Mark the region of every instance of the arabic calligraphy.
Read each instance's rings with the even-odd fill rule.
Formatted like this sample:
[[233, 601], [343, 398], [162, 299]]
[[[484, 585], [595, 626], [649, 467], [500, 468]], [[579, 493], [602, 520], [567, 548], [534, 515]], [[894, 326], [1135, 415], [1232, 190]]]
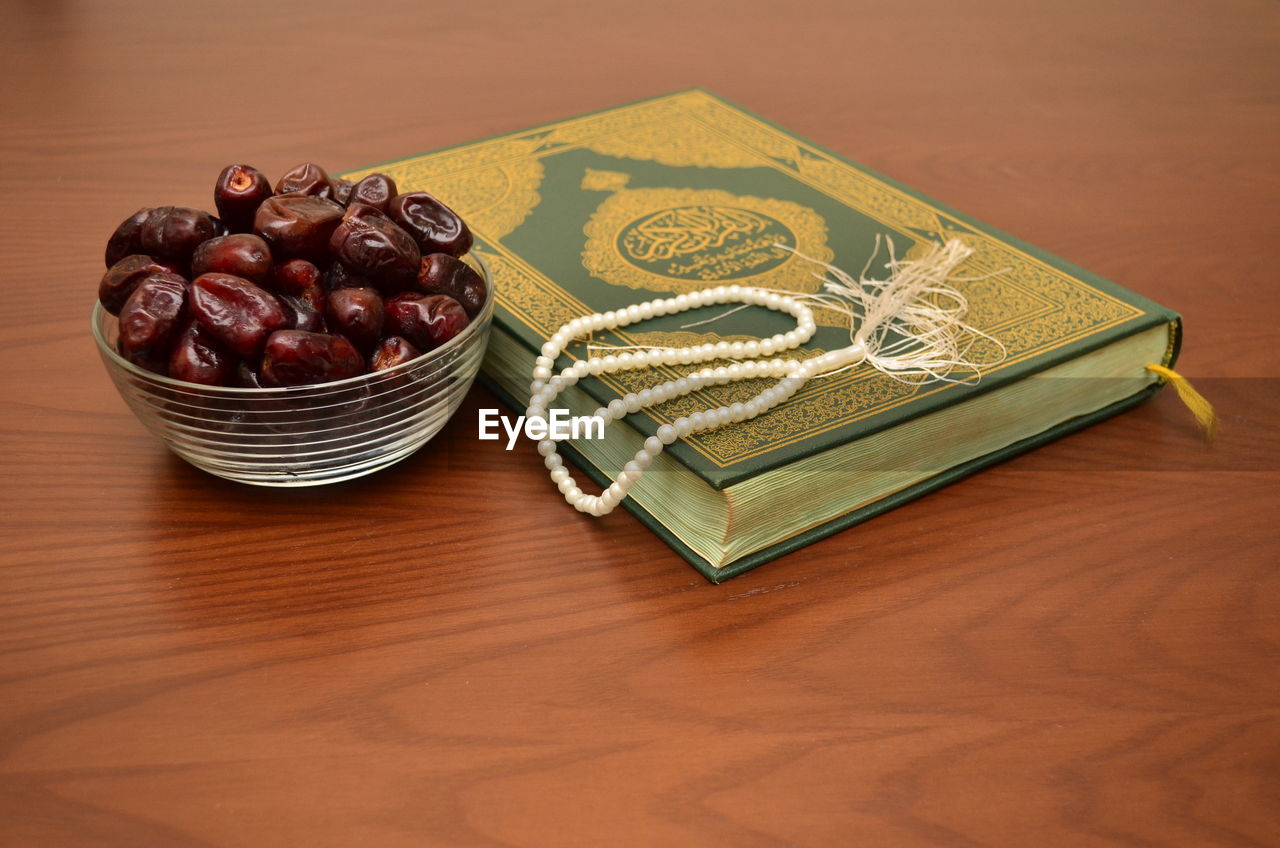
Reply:
[[731, 239], [760, 234], [769, 228], [772, 222], [760, 215], [744, 209], [715, 206], [692, 206], [660, 211], [632, 225], [625, 234], [624, 247], [630, 258], [644, 262], [653, 262], [722, 247]]
[[731, 278], [776, 266], [788, 258], [788, 254], [776, 246], [779, 242], [794, 247], [795, 236], [783, 223], [767, 215], [735, 206], [700, 204], [659, 210], [625, 226], [618, 236], [619, 250], [626, 259], [640, 267], [670, 277], [711, 281]]
[[604, 200], [583, 229], [588, 237], [583, 254], [584, 268], [594, 276], [612, 284], [657, 291], [692, 291], [719, 281], [766, 281], [770, 287], [799, 291], [812, 291], [817, 284], [803, 263], [793, 263], [791, 254], [778, 245], [794, 248], [810, 256], [830, 256], [824, 220], [811, 209], [789, 201], [733, 193], [718, 189], [623, 188]]

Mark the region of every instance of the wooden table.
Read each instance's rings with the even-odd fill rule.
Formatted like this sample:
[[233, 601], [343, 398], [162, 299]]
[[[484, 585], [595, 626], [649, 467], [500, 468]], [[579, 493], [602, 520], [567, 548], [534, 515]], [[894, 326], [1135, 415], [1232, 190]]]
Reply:
[[[431, 4], [10, 2], [4, 2], [0, 326], [4, 462], [0, 469], [0, 842], [6, 846], [1059, 845], [1280, 845], [1280, 461], [1276, 257], [1280, 163], [1280, 9], [1270, 2], [877, 3]], [[271, 174], [308, 158], [340, 170], [700, 84], [890, 175], [1183, 312], [1188, 332], [1181, 367], [1221, 408], [1221, 440], [1207, 450], [1171, 391], [1139, 410], [1010, 462], [721, 586], [709, 585], [626, 513], [586, 521], [552, 495], [534, 452], [476, 440], [476, 407], [495, 403], [479, 388], [436, 444], [384, 474], [319, 491], [267, 492], [216, 480], [171, 457], [126, 410], [99, 365], [86, 321], [108, 232], [139, 205], [209, 205], [213, 177], [226, 162], [249, 161]]]

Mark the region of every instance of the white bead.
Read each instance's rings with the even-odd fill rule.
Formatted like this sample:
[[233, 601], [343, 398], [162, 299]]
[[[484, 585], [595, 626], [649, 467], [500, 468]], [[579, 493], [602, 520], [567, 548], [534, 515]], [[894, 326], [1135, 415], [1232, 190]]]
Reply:
[[570, 485], [568, 489], [563, 491], [568, 501], [575, 502], [583, 498], [584, 494], [576, 485]]
[[801, 341], [800, 335], [797, 331], [793, 330], [783, 334], [783, 339], [786, 344], [791, 347], [798, 345]]
[[653, 456], [647, 449], [642, 449], [636, 453], [633, 460], [641, 470], [647, 469], [651, 464]]
[[689, 379], [682, 377], [674, 381], [673, 390], [673, 395], [683, 395], [692, 390], [693, 386]]
[[740, 359], [746, 355], [746, 351], [745, 344], [741, 342], [736, 341], [729, 344], [729, 353], [731, 357]]
[[542, 355], [550, 359], [554, 359], [560, 352], [558, 347], [551, 342], [547, 342], [542, 346], [541, 351]]
[[663, 445], [669, 445], [676, 441], [679, 436], [679, 434], [675, 427], [668, 424], [664, 424], [658, 428], [657, 437]]
[[655, 437], [648, 437], [644, 443], [644, 450], [648, 452], [651, 455], [656, 455], [662, 452], [664, 444], [658, 437], [654, 436]]
[[744, 343], [744, 355], [747, 357], [754, 357], [758, 356], [762, 353], [760, 343], [756, 341], [752, 341]]
[[544, 366], [539, 366], [534, 368], [532, 373], [535, 380], [546, 381], [551, 375], [550, 369]]
[[561, 468], [563, 464], [563, 459], [557, 452], [544, 457], [544, 464], [548, 469], [553, 471], [558, 468]]
[[549, 439], [545, 439], [538, 442], [537, 449], [538, 453], [545, 457], [557, 452], [555, 442]]
[[745, 406], [740, 402], [735, 402], [729, 406], [729, 414], [730, 420], [735, 422], [743, 420], [746, 417], [745, 412]]
[[730, 352], [731, 348], [730, 342], [721, 341], [714, 344], [714, 352], [717, 356], [717, 358], [722, 358]]
[[683, 437], [689, 435], [692, 431], [692, 425], [689, 418], [685, 417], [681, 417], [676, 419], [673, 425], [679, 437]]
[[647, 319], [653, 317], [654, 313], [652, 303], [648, 302], [640, 304], [638, 308], [642, 319]]
[[704, 412], [695, 412], [690, 415], [688, 419], [690, 424], [691, 431], [699, 431], [706, 425], [706, 416]]
[[606, 490], [607, 495], [616, 502], [622, 499], [626, 495], [626, 491], [622, 486], [615, 482]]
[[642, 407], [647, 407], [654, 403], [655, 399], [653, 390], [645, 388], [638, 395], [639, 402]]
[[624, 401], [620, 399], [614, 399], [609, 402], [608, 407], [609, 414], [616, 420], [621, 418], [627, 413], [627, 407]]
[[539, 393], [546, 385], [545, 380], [535, 380], [530, 383], [529, 389], [531, 394], [532, 395]]
[[562, 467], [558, 467], [550, 470], [550, 477], [552, 481], [558, 484], [562, 481], [568, 479], [570, 475], [568, 469]]
[[535, 361], [535, 366], [550, 367], [553, 365], [553, 359], [546, 356], [539, 355]]
[[556, 481], [558, 487], [561, 492], [567, 495], [571, 488], [576, 488], [573, 480], [568, 475], [566, 470], [566, 474]]
[[618, 369], [624, 370], [633, 366], [634, 354], [629, 352], [625, 352], [617, 355]]
[[603, 360], [600, 358], [593, 358], [588, 361], [588, 370], [590, 374], [595, 375], [602, 373], [604, 366]]
[[623, 473], [629, 475], [633, 478], [637, 477], [641, 474], [643, 470], [639, 464], [633, 460], [627, 462], [624, 466]]
[[617, 370], [618, 360], [617, 356], [610, 354], [603, 357], [602, 364], [602, 369], [605, 373]]

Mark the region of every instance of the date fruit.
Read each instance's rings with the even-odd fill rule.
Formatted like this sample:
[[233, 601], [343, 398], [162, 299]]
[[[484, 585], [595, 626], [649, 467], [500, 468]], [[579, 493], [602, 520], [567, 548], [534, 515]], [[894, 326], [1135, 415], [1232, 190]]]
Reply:
[[327, 323], [330, 330], [346, 336], [356, 348], [366, 354], [374, 349], [382, 335], [384, 323], [384, 305], [382, 299], [376, 291], [368, 288], [340, 288], [329, 293], [326, 306]]
[[169, 347], [181, 327], [187, 296], [187, 282], [173, 273], [159, 272], [149, 276], [138, 285], [120, 310], [118, 327], [121, 350], [130, 361], [159, 373], [166, 373]]
[[296, 294], [290, 293], [278, 294], [277, 298], [286, 308], [286, 312], [292, 312], [290, 328], [315, 332], [328, 332], [325, 316], [327, 296], [322, 286], [316, 283], [299, 290]]
[[168, 372], [172, 378], [198, 384], [213, 386], [230, 385], [236, 373], [237, 362], [195, 321], [190, 321], [180, 335], [169, 359]]
[[343, 178], [330, 178], [333, 199], [344, 206], [348, 204], [354, 185], [353, 181]]
[[209, 273], [196, 278], [191, 284], [189, 301], [191, 315], [213, 339], [243, 359], [253, 359], [260, 353], [269, 334], [289, 326], [289, 317], [282, 306], [271, 294], [245, 279], [228, 274]]
[[333, 187], [329, 177], [325, 170], [313, 163], [304, 163], [294, 167], [281, 176], [275, 187], [275, 195], [308, 195], [332, 200], [334, 196]]
[[448, 254], [438, 253], [422, 257], [417, 279], [417, 289], [428, 294], [446, 294], [458, 301], [473, 320], [482, 309], [486, 298], [486, 286], [482, 277], [471, 267], [464, 262]]
[[446, 253], [455, 256], [461, 256], [470, 250], [473, 240], [470, 230], [455, 212], [430, 194], [423, 192], [413, 192], [396, 195], [388, 204], [387, 214], [414, 238], [423, 254]]
[[383, 174], [375, 173], [365, 177], [355, 184], [350, 193], [350, 202], [360, 202], [372, 206], [385, 214], [390, 200], [397, 195], [397, 186], [393, 179]]
[[420, 262], [419, 250], [412, 237], [374, 207], [361, 203], [353, 203], [348, 208], [341, 223], [334, 231], [329, 243], [330, 253], [347, 269], [370, 280], [377, 288], [389, 292], [401, 291], [410, 286], [416, 278]]
[[270, 285], [273, 290], [286, 294], [299, 295], [322, 282], [323, 276], [318, 268], [314, 263], [301, 259], [294, 259], [277, 266], [273, 270], [270, 277]]
[[319, 266], [329, 263], [328, 246], [330, 238], [342, 220], [344, 210], [341, 205], [320, 197], [291, 195], [271, 197], [262, 203], [255, 216], [253, 232], [265, 240], [277, 261], [298, 258], [308, 259]]
[[444, 344], [453, 338], [468, 325], [469, 319], [463, 307], [452, 297], [440, 294], [426, 295], [413, 292], [406, 292], [390, 298], [385, 305], [385, 326], [389, 334], [403, 337], [420, 350], [427, 351]]
[[[114, 228], [103, 254], [107, 267], [97, 289], [102, 308], [117, 316], [116, 350], [138, 365], [195, 385], [260, 388], [314, 384], [397, 367], [447, 343], [480, 315], [491, 293], [484, 276], [459, 258], [470, 250], [474, 238], [464, 222], [447, 206], [426, 192], [400, 192], [395, 180], [385, 173], [371, 173], [356, 181], [331, 176], [316, 163], [302, 163], [271, 183], [263, 173], [246, 164], [230, 164], [219, 173], [213, 192], [217, 215], [184, 206], [141, 208]], [[406, 400], [393, 387], [411, 388], [412, 377], [391, 375], [379, 382], [388, 402]], [[373, 397], [365, 385], [355, 383], [356, 407]], [[289, 393], [295, 405], [312, 403], [305, 393]]]
[[266, 242], [259, 237], [250, 233], [238, 233], [216, 237], [204, 242], [196, 248], [191, 260], [191, 274], [193, 278], [211, 272], [232, 274], [259, 284], [264, 282], [272, 268], [272, 257]]
[[421, 355], [420, 351], [402, 337], [396, 336], [389, 336], [384, 338], [379, 342], [370, 359], [370, 371], [384, 371], [405, 363]]
[[241, 163], [227, 166], [220, 174], [215, 185], [214, 200], [219, 215], [231, 233], [251, 233], [257, 208], [273, 194], [270, 184], [264, 175], [253, 167]]
[[140, 245], [143, 253], [165, 260], [185, 264], [189, 261], [194, 251], [202, 242], [221, 234], [219, 224], [212, 216], [203, 211], [187, 207], [168, 206], [154, 209], [148, 214], [140, 229]]
[[118, 315], [125, 302], [142, 281], [151, 275], [158, 273], [177, 273], [178, 269], [175, 265], [158, 261], [149, 256], [136, 254], [124, 257], [112, 265], [103, 276], [99, 286], [99, 299], [105, 309], [114, 315]]
[[357, 376], [364, 372], [363, 359], [349, 340], [339, 335], [292, 330], [281, 330], [272, 334], [265, 345], [261, 373], [263, 384], [278, 386], [298, 386], [344, 379]]
[[331, 291], [340, 288], [363, 288], [372, 287], [373, 283], [366, 277], [353, 271], [345, 266], [339, 261], [334, 261], [324, 276], [324, 286]]
[[108, 268], [114, 265], [126, 256], [142, 253], [141, 240], [141, 227], [153, 209], [144, 207], [126, 219], [118, 226], [109, 239], [105, 252], [105, 261]]

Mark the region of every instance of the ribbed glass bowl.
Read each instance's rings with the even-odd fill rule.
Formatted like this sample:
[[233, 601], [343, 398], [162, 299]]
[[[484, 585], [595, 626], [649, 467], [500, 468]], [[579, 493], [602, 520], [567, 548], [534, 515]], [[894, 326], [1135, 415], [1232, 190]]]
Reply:
[[392, 369], [325, 384], [274, 389], [206, 387], [163, 377], [129, 363], [117, 351], [117, 320], [97, 303], [92, 310], [92, 331], [102, 359], [121, 396], [143, 424], [179, 456], [199, 468], [223, 478], [261, 486], [311, 486], [347, 480], [375, 472], [410, 455], [437, 434], [460, 405], [478, 371], [488, 343], [494, 302], [493, 284], [484, 265], [471, 255], [463, 258], [484, 276], [488, 295], [482, 311], [457, 337], [440, 347]]

